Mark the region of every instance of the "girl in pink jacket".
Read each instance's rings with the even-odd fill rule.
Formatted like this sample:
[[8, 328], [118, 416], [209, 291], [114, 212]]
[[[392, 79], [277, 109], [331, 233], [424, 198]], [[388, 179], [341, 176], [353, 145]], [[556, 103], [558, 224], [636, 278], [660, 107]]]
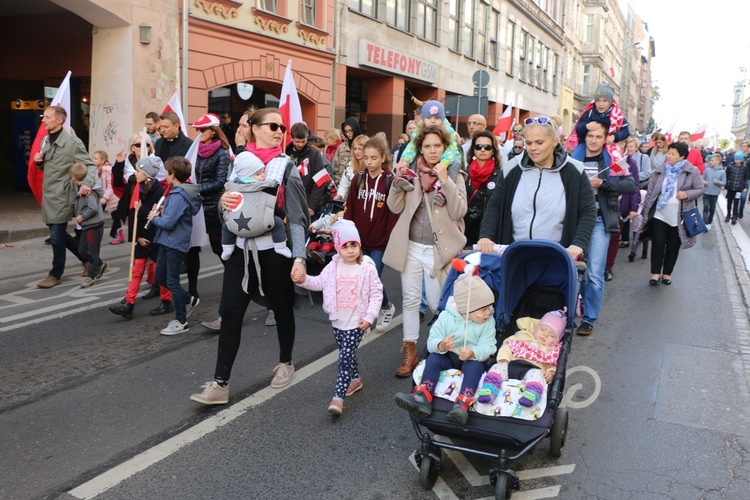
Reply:
[[338, 374], [333, 398], [328, 408], [329, 412], [334, 415], [341, 415], [343, 411], [343, 398], [360, 390], [363, 386], [358, 369], [356, 353], [359, 344], [365, 333], [377, 319], [382, 300], [383, 288], [373, 261], [368, 257], [363, 257], [359, 233], [354, 223], [348, 220], [339, 220], [331, 226], [335, 248], [338, 253], [324, 269], [319, 276], [310, 276], [300, 272], [292, 275], [292, 280], [303, 288], [323, 292], [323, 310], [327, 312], [332, 323], [334, 336], [339, 347]]

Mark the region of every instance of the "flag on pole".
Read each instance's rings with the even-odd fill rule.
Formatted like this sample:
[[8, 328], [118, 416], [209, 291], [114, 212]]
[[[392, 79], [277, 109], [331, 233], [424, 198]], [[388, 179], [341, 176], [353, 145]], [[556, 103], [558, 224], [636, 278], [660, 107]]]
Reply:
[[[30, 187], [39, 205], [42, 206], [43, 186], [43, 171], [38, 168], [34, 160], [34, 156], [41, 151], [46, 142], [48, 133], [43, 124], [41, 124], [32, 145], [28, 166], [27, 175], [27, 179]], [[71, 113], [70, 96], [70, 88], [69, 83], [72, 72], [68, 71], [50, 104], [52, 106], [62, 106], [67, 112], [67, 117], [62, 127], [67, 131], [70, 129], [70, 117]]]
[[302, 116], [301, 107], [298, 94], [294, 80], [292, 70], [292, 60], [290, 59], [287, 64], [279, 102], [279, 106], [282, 122], [286, 127], [287, 131], [282, 147], [286, 147], [291, 141], [291, 134], [289, 133], [291, 126], [302, 121]]
[[331, 180], [331, 176], [326, 169], [321, 169], [318, 173], [313, 176], [313, 180], [318, 187], [322, 187], [325, 183]]
[[675, 121], [671, 126], [665, 133], [666, 140], [667, 144], [671, 144], [673, 140], [673, 135], [677, 124], [677, 120], [675, 120]]
[[492, 132], [494, 136], [498, 136], [503, 133], [506, 133], [510, 131], [512, 127], [513, 121], [511, 114], [512, 109], [512, 105], [508, 105], [499, 119], [497, 123]]
[[705, 135], [707, 128], [707, 124], [704, 124], [699, 126], [697, 130], [691, 134], [691, 142], [695, 142], [702, 139]]
[[[205, 222], [203, 206], [199, 211], [192, 219], [193, 223], [190, 242], [190, 247], [203, 247], [209, 243]], [[198, 135], [193, 142], [185, 156], [190, 162], [192, 167], [191, 176], [187, 182], [197, 183], [196, 166], [200, 141], [200, 135]]]
[[140, 201], [140, 183], [136, 183], [133, 188], [130, 202], [129, 207], [131, 210], [135, 208], [135, 204]]
[[305, 158], [304, 158], [298, 167], [298, 172], [301, 178], [307, 177], [307, 176], [309, 172], [309, 159]]
[[162, 113], [169, 111], [176, 113], [180, 121], [180, 126], [183, 133], [186, 133], [186, 124], [185, 120], [183, 116], [182, 108], [180, 100], [179, 94], [176, 90], [175, 92], [164, 109]]

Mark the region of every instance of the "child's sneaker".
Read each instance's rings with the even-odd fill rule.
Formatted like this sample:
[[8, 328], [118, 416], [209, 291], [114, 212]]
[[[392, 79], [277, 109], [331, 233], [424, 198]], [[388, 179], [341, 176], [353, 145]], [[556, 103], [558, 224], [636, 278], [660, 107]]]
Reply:
[[376, 324], [376, 331], [380, 333], [384, 332], [388, 329], [389, 325], [392, 320], [395, 313], [395, 306], [392, 302], [387, 309], [381, 309]]
[[393, 186], [406, 192], [412, 191], [414, 189], [414, 185], [405, 177], [397, 177], [393, 183]]
[[363, 382], [359, 379], [352, 379], [345, 394], [347, 398], [357, 392], [363, 388]]
[[328, 410], [328, 412], [334, 415], [341, 415], [343, 412], [343, 401], [339, 399], [334, 398], [329, 405]]
[[186, 305], [186, 317], [189, 317], [192, 312], [197, 306], [200, 302], [200, 297], [190, 296], [189, 299], [188, 303]]
[[98, 272], [95, 278], [96, 281], [100, 280], [107, 269], [108, 269], [109, 265], [106, 261], [102, 261]]
[[456, 400], [455, 404], [453, 408], [447, 415], [448, 420], [462, 425], [466, 424], [468, 417], [468, 410], [471, 403], [471, 398], [463, 395], [459, 395]]
[[167, 326], [159, 332], [163, 335], [170, 336], [188, 332], [189, 331], [188, 322], [182, 323], [175, 319], [170, 322]]
[[204, 390], [200, 393], [194, 394], [190, 396], [191, 400], [199, 403], [208, 405], [227, 404], [228, 402], [228, 385], [222, 386], [215, 380], [205, 384], [202, 386]]
[[419, 417], [429, 417], [432, 412], [432, 405], [431, 396], [427, 393], [421, 390], [417, 389], [414, 393], [410, 394], [402, 393], [397, 393], [395, 397], [396, 404], [403, 409], [411, 412]]
[[277, 242], [279, 243], [274, 242], [274, 251], [278, 254], [283, 256], [287, 258], [291, 258], [292, 254], [291, 250], [290, 250], [287, 245], [285, 240], [284, 242]]
[[96, 279], [89, 276], [87, 276], [83, 281], [80, 286], [82, 287], [80, 288], [87, 288], [92, 286], [96, 281]]

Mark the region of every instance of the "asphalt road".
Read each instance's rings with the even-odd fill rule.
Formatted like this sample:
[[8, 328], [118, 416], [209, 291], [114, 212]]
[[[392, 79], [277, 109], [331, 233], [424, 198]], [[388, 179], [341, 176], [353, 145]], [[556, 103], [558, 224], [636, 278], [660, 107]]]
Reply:
[[[74, 279], [47, 292], [34, 289], [38, 276], [4, 279], [0, 284], [0, 475], [0, 498], [83, 498], [100, 492], [99, 498], [395, 498], [488, 498], [495, 493], [486, 475], [493, 461], [479, 456], [453, 452], [445, 457], [443, 470], [434, 490], [422, 490], [411, 457], [419, 443], [407, 415], [393, 403], [393, 393], [408, 389], [408, 383], [392, 376], [400, 360], [400, 326], [384, 334], [370, 334], [358, 353], [365, 387], [346, 401], [343, 417], [331, 417], [326, 410], [335, 382], [335, 345], [318, 297], [312, 307], [304, 296], [298, 299], [295, 362], [298, 373], [294, 384], [280, 391], [268, 388], [278, 351], [274, 328], [263, 327], [264, 309], [252, 305], [246, 317], [243, 341], [231, 382], [231, 406], [204, 408], [188, 400], [213, 373], [218, 336], [199, 328], [199, 321], [215, 319], [221, 269], [212, 254], [203, 252], [205, 277], [200, 282], [202, 302], [191, 318], [191, 333], [169, 338], [157, 334], [170, 317], [151, 318], [147, 312], [157, 301], [138, 302], [134, 320], [127, 322], [108, 312], [106, 306], [122, 298], [126, 258], [113, 258], [108, 278], [88, 290], [79, 289]], [[750, 474], [747, 457], [750, 399], [747, 384], [747, 314], [726, 244], [716, 227], [692, 249], [681, 253], [672, 286], [648, 287], [648, 261], [627, 262], [625, 249], [619, 253], [614, 281], [607, 283], [603, 312], [592, 337], [574, 339], [564, 403], [570, 414], [569, 434], [561, 459], [548, 456], [548, 439], [511, 466], [522, 473], [521, 490], [512, 498], [747, 498]], [[390, 270], [384, 279], [390, 296], [399, 302], [398, 277]]]

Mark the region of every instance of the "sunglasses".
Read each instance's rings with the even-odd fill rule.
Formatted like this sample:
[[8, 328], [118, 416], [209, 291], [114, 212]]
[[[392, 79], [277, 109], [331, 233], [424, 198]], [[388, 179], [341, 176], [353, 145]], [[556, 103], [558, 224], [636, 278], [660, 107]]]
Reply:
[[519, 133], [523, 131], [523, 129], [517, 128], [518, 129], [513, 129], [514, 134], [515, 133]]
[[271, 131], [275, 132], [281, 129], [282, 133], [285, 133], [287, 129], [285, 125], [272, 122], [266, 122], [258, 124], [259, 127], [264, 125], [268, 125]]
[[513, 146], [513, 149], [521, 150], [524, 148], [521, 146]]
[[475, 144], [474, 146], [474, 150], [481, 151], [481, 150], [490, 151], [494, 149], [492, 145], [490, 144]]
[[538, 117], [531, 117], [527, 118], [524, 120], [524, 124], [528, 126], [534, 123], [537, 123], [541, 125], [546, 125], [548, 124], [554, 127], [554, 126], [550, 118], [544, 116], [540, 116]]

